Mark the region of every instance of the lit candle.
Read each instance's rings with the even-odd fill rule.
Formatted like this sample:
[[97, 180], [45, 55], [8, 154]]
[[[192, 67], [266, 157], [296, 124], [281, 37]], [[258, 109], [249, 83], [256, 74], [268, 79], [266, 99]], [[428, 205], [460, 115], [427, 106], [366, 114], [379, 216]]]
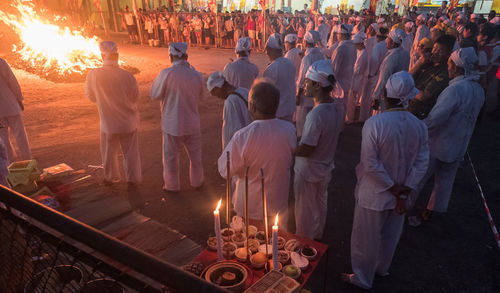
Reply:
[[272, 227], [272, 251], [273, 265], [273, 269], [276, 271], [280, 270], [279, 269], [279, 265], [278, 248], [278, 213], [275, 218], [275, 221], [273, 226]]
[[229, 229], [230, 218], [231, 200], [230, 201], [231, 195], [231, 185], [230, 166], [230, 155], [229, 151], [226, 153], [227, 157], [227, 166], [226, 191], [226, 224]]
[[264, 185], [264, 173], [262, 168], [260, 169], [261, 175], [261, 188], [262, 194], [263, 208], [265, 232], [266, 256], [268, 256], [268, 247], [267, 245], [269, 244], [268, 233], [268, 228], [267, 209], [267, 202], [265, 190]]
[[222, 199], [220, 199], [216, 208], [214, 211], [215, 232], [216, 236], [217, 246], [217, 251], [218, 261], [222, 261], [223, 260], [222, 247], [222, 241], [220, 224], [220, 220], [219, 207], [220, 209]]

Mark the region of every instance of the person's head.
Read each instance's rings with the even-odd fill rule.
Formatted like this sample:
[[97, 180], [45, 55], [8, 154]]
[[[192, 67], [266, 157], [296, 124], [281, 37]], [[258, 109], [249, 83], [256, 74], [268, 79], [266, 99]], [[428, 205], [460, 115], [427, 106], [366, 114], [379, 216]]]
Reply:
[[446, 28], [446, 26], [442, 23], [436, 25], [430, 30], [431, 32], [431, 39], [434, 41], [438, 39], [440, 37], [445, 34]]
[[405, 31], [408, 35], [411, 31], [412, 33], [413, 26], [414, 28], [414, 23], [410, 21], [409, 21], [405, 23]]
[[389, 32], [387, 27], [383, 26], [381, 27], [379, 27], [379, 29], [377, 33], [377, 42], [379, 42], [385, 40], [386, 40], [388, 33]]
[[426, 23], [426, 17], [422, 14], [420, 14], [416, 19], [416, 25], [418, 26], [422, 25]]
[[129, 8], [128, 5], [125, 5], [124, 7], [124, 11], [127, 12], [129, 12]]
[[346, 26], [342, 24], [339, 29], [337, 35], [338, 40], [349, 40], [350, 38], [350, 31], [349, 27]]
[[400, 29], [394, 29], [389, 32], [389, 36], [386, 40], [386, 45], [389, 50], [392, 49], [399, 47], [400, 47], [404, 38], [404, 32]]
[[308, 8], [308, 4], [304, 4], [304, 9], [306, 12]]
[[359, 24], [362, 23], [363, 19], [362, 17], [358, 16], [355, 18], [355, 22], [357, 26]]
[[428, 38], [423, 38], [418, 44], [418, 52], [420, 55], [421, 56], [425, 58], [431, 56], [432, 49], [433, 45], [432, 41]]
[[272, 61], [282, 56], [283, 54], [283, 48], [282, 37], [281, 35], [277, 33], [273, 33], [268, 39], [266, 43], [266, 53], [269, 59]]
[[443, 1], [441, 4], [441, 6], [444, 10], [447, 6], [448, 2], [446, 1]]
[[353, 36], [352, 41], [357, 50], [362, 50], [365, 48], [364, 43], [364, 41], [366, 37], [364, 33], [362, 32], [360, 32]]
[[453, 49], [455, 43], [455, 39], [453, 36], [447, 35], [443, 35], [436, 40], [432, 48], [432, 61], [435, 63], [443, 63], [447, 61]]
[[488, 15], [488, 21], [489, 21], [495, 17], [496, 16], [496, 12], [495, 10], [491, 10], [489, 14]]
[[367, 35], [370, 37], [376, 36], [378, 29], [378, 25], [377, 23], [373, 23], [369, 25], [367, 29]]
[[495, 28], [489, 23], [485, 23], [480, 26], [480, 32], [477, 38], [478, 43], [482, 46], [484, 46], [489, 43], [494, 38], [495, 34]]
[[276, 112], [278, 108], [280, 99], [280, 92], [276, 86], [272, 82], [262, 79], [260, 79], [255, 81], [249, 93], [249, 99], [248, 104], [249, 110], [254, 120], [272, 119], [276, 117]]
[[108, 61], [113, 62], [117, 62], [119, 57], [118, 50], [116, 44], [112, 41], [102, 41], [99, 46], [103, 62], [107, 62]]
[[318, 32], [313, 30], [306, 32], [303, 38], [303, 43], [304, 47], [308, 48], [312, 48], [316, 46], [316, 45], [320, 40], [320, 36]]
[[295, 34], [287, 34], [285, 38], [285, 49], [287, 52], [292, 49], [296, 47], [296, 42], [298, 38], [299, 37]]
[[470, 22], [472, 23], [476, 23], [478, 18], [478, 15], [474, 13], [470, 15]]
[[477, 38], [479, 31], [478, 27], [475, 23], [471, 22], [469, 22], [464, 26], [463, 37], [466, 38]]
[[409, 101], [415, 97], [419, 91], [415, 87], [414, 81], [412, 75], [406, 71], [401, 71], [391, 75], [387, 81], [385, 88], [385, 99], [387, 107], [388, 108], [402, 107], [407, 108]]
[[448, 60], [448, 70], [449, 78], [453, 79], [459, 76], [464, 75], [466, 76], [470, 74], [474, 66], [478, 59], [478, 58], [473, 47], [468, 47], [466, 48], [461, 48], [451, 53], [451, 54]]
[[223, 75], [220, 71], [216, 71], [210, 75], [207, 81], [207, 88], [211, 95], [226, 100], [229, 95], [229, 94], [234, 88], [233, 86], [228, 83], [225, 79]]
[[170, 43], [169, 46], [169, 54], [171, 62], [174, 62], [180, 60], [187, 60], [188, 56], [187, 54], [187, 50], [188, 46], [187, 43]]
[[235, 53], [236, 53], [238, 57], [247, 57], [250, 55], [251, 49], [252, 44], [250, 39], [248, 37], [245, 37], [238, 39], [235, 49]]
[[434, 17], [430, 17], [427, 21], [427, 26], [430, 28], [434, 26], [437, 22], [437, 19]]
[[334, 75], [333, 69], [329, 60], [321, 60], [313, 63], [308, 69], [306, 76], [305, 86], [304, 91], [304, 95], [308, 97], [317, 98], [321, 98], [327, 96], [332, 91], [336, 81]]

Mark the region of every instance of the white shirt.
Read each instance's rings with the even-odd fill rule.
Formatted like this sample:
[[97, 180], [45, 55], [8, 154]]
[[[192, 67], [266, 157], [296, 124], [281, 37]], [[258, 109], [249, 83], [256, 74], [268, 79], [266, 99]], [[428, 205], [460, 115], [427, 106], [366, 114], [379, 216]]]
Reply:
[[236, 187], [234, 199], [235, 209], [238, 215], [244, 216], [245, 173], [249, 166], [248, 184], [249, 202], [248, 211], [250, 219], [263, 220], [263, 210], [261, 190], [261, 176], [260, 169], [263, 169], [265, 181], [265, 190], [267, 198], [268, 215], [275, 215], [276, 213], [285, 214], [288, 209], [290, 178], [293, 156], [296, 146], [296, 134], [294, 126], [289, 122], [278, 119], [270, 119], [268, 120], [256, 120], [236, 133], [224, 150], [218, 161], [218, 169], [222, 177], [227, 176], [226, 169], [227, 159], [226, 152], [230, 151], [231, 162], [230, 166], [232, 174], [236, 180]]
[[4, 59], [0, 58], [0, 117], [3, 117], [19, 115], [21, 113], [21, 109], [18, 101], [22, 101], [23, 98], [19, 84], [10, 67]]
[[243, 99], [235, 94], [230, 94], [224, 103], [223, 115], [222, 134], [222, 145], [223, 149], [225, 148], [235, 133], [242, 128], [248, 125], [252, 122], [252, 118], [248, 109], [248, 98], [249, 90], [241, 87], [234, 90], [243, 97]]
[[328, 35], [329, 31], [328, 24], [327, 26], [324, 22], [317, 27], [317, 32], [318, 32], [320, 36], [320, 40], [323, 46], [326, 46], [328, 42]]
[[263, 77], [268, 78], [273, 81], [275, 86], [279, 89], [280, 93], [280, 97], [279, 106], [276, 115], [276, 117], [282, 118], [290, 116], [294, 113], [296, 108], [295, 101], [296, 92], [295, 83], [295, 68], [293, 64], [290, 60], [283, 57], [278, 57], [280, 58], [275, 59], [272, 63], [268, 65], [263, 74]]
[[[297, 80], [297, 92], [299, 88], [304, 88], [305, 84], [305, 77], [307, 72], [309, 68], [314, 62], [325, 59], [325, 57], [319, 48], [315, 47], [313, 48], [307, 48], [305, 55], [301, 63], [299, 72], [299, 76]], [[306, 106], [310, 107], [314, 106], [313, 98], [302, 96], [300, 106]]]
[[402, 42], [401, 47], [406, 51], [409, 53], [411, 52], [413, 41], [413, 34], [411, 31], [409, 34], [408, 32]]
[[386, 45], [386, 41], [382, 39], [382, 41], [376, 43], [373, 47], [373, 49], [370, 57], [369, 66], [369, 77], [373, 77], [377, 76], [378, 78], [380, 66], [386, 55], [388, 50]]
[[197, 72], [186, 60], [179, 60], [173, 62], [171, 67], [162, 70], [153, 83], [151, 90], [151, 99], [161, 100], [162, 126], [163, 132], [175, 136], [191, 135], [200, 133], [200, 121], [198, 108], [198, 104], [203, 96], [203, 81], [201, 73]]
[[372, 55], [373, 49], [376, 43], [377, 43], [376, 38], [377, 37], [371, 37], [364, 40], [364, 44], [368, 60], [370, 60]]
[[351, 40], [343, 40], [334, 51], [331, 59], [335, 78], [341, 87], [345, 94], [347, 94], [351, 87], [354, 68], [355, 63], [357, 54], [356, 49], [353, 44]]
[[410, 61], [410, 57], [408, 53], [400, 47], [392, 49], [388, 51], [381, 65], [377, 84], [374, 91], [374, 97], [379, 98], [385, 88], [387, 81], [391, 75], [400, 71], [408, 71]]
[[334, 156], [337, 145], [339, 132], [338, 119], [336, 114], [337, 108], [334, 103], [324, 103], [316, 106], [307, 114], [301, 138], [300, 144], [304, 144], [316, 147], [309, 157], [303, 157], [297, 156], [295, 162], [294, 168], [295, 174], [299, 174], [309, 182], [319, 182], [330, 176], [330, 174], [334, 167]]
[[110, 134], [125, 133], [130, 133], [137, 129], [139, 123], [138, 102], [139, 93], [137, 81], [132, 73], [120, 68], [116, 62], [104, 61], [103, 67], [94, 69], [89, 72], [86, 79], [85, 89], [85, 93], [88, 99], [97, 104], [100, 120], [100, 126], [101, 132]]
[[289, 59], [294, 65], [296, 70], [295, 73], [295, 79], [297, 80], [299, 75], [300, 65], [301, 65], [302, 57], [300, 56], [301, 52], [301, 50], [295, 47], [291, 49], [285, 54], [285, 58]]
[[478, 82], [478, 75], [471, 75], [467, 77], [460, 76], [451, 80], [448, 85], [439, 96], [435, 105], [432, 109], [428, 116], [424, 121], [429, 130], [429, 143], [432, 156], [444, 162], [452, 162], [463, 159], [465, 153], [470, 139], [472, 135], [477, 117], [485, 99], [484, 91]]
[[250, 89], [254, 81], [258, 75], [259, 71], [258, 67], [254, 64], [250, 62], [248, 57], [240, 57], [233, 62], [227, 64], [223, 70], [223, 74], [226, 80], [230, 84], [237, 88], [240, 87]]
[[362, 49], [364, 50], [357, 50], [357, 55], [356, 62], [354, 66], [353, 76], [352, 79], [351, 90], [357, 92], [361, 93], [362, 89], [366, 82], [368, 75], [368, 58], [367, 54], [366, 49]]
[[425, 174], [427, 169], [429, 159], [428, 136], [425, 124], [408, 111], [399, 111], [395, 112], [386, 112], [369, 118], [365, 123], [362, 130], [362, 138], [360, 162], [356, 167], [357, 183], [355, 190], [355, 197], [359, 206], [376, 211], [381, 211], [395, 208], [396, 198], [387, 190], [395, 184], [400, 184], [415, 189]]

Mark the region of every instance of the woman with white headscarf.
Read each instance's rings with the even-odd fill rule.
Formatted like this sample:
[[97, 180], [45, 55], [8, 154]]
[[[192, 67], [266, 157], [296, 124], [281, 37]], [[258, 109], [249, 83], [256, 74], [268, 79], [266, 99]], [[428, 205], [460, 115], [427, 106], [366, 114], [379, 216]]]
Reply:
[[353, 225], [351, 237], [351, 261], [353, 274], [343, 274], [343, 280], [359, 287], [367, 289], [372, 287], [375, 274], [382, 276], [389, 275], [388, 271], [398, 242], [402, 232], [407, 204], [408, 194], [415, 189], [425, 173], [429, 159], [428, 138], [425, 124], [405, 109], [409, 100], [414, 98], [418, 91], [415, 87], [412, 76], [408, 72], [402, 71], [389, 76], [384, 91], [386, 106], [386, 111], [367, 120], [363, 126], [360, 162], [356, 167], [357, 183], [355, 190], [355, 207]]
[[297, 149], [294, 170], [295, 174], [294, 183], [296, 228], [296, 234], [311, 239], [321, 239], [326, 221], [327, 207], [327, 188], [331, 178], [331, 173], [334, 167], [334, 158], [339, 132], [337, 109], [330, 95], [336, 82], [330, 62], [326, 60], [320, 60], [312, 64], [306, 73], [304, 95], [314, 99], [314, 107], [307, 115], [299, 145]]

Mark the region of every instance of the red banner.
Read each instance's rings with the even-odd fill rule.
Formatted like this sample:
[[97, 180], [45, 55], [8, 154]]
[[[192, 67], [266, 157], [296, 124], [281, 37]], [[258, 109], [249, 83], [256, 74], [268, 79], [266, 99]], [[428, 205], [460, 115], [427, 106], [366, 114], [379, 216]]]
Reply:
[[377, 4], [378, 0], [370, 0], [370, 4], [369, 9], [371, 12], [376, 13]]

